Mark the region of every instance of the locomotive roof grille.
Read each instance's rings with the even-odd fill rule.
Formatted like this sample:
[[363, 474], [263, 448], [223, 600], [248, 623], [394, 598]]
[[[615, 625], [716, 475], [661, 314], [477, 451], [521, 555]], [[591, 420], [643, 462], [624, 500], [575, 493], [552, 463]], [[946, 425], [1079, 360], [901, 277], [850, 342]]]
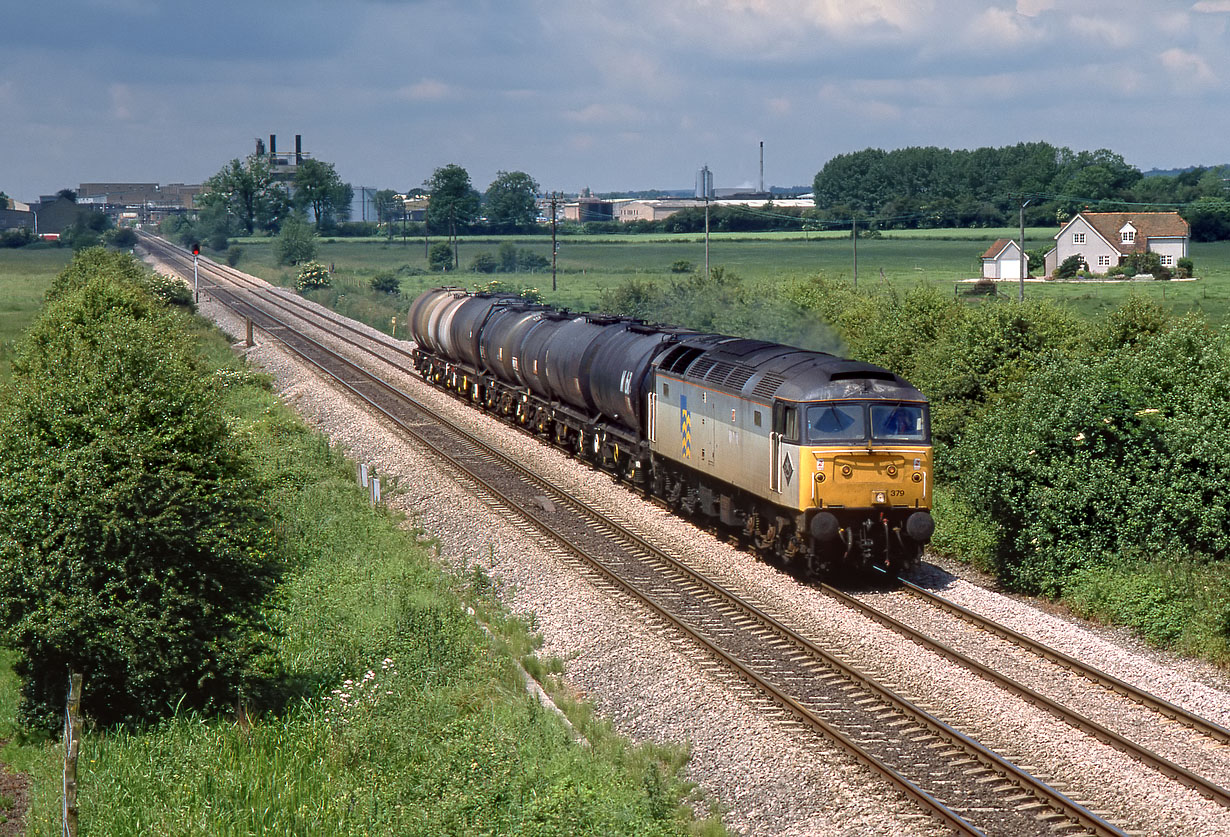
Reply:
[[771, 372], [765, 374], [752, 390], [752, 394], [767, 399], [771, 398], [785, 381], [785, 377], [775, 372]]
[[728, 363], [717, 361], [707, 373], [704, 379], [709, 382], [721, 385], [734, 370], [734, 366]]
[[754, 373], [754, 369], [744, 366], [737, 366], [728, 378], [726, 382], [726, 386], [740, 392]]
[[701, 357], [688, 367], [685, 374], [689, 377], [703, 380], [708, 372], [717, 362], [710, 357]]

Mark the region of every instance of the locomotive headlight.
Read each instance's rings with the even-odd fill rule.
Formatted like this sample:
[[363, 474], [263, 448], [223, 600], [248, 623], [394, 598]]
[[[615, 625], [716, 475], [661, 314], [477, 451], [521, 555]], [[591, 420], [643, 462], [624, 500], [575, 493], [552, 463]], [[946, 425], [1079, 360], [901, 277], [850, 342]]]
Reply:
[[873, 491], [873, 504], [887, 504], [887, 492], [883, 491]]
[[851, 476], [852, 472], [851, 466], [847, 464], [842, 466], [841, 471], [842, 475], [847, 478]]
[[915, 472], [912, 476], [912, 482], [918, 483], [923, 480], [923, 476], [921, 472]]
[[897, 474], [897, 469], [895, 465], [889, 464], [886, 469], [888, 477], [895, 477]]
[[823, 483], [826, 479], [826, 475], [822, 472], [816, 473], [814, 478], [816, 483]]

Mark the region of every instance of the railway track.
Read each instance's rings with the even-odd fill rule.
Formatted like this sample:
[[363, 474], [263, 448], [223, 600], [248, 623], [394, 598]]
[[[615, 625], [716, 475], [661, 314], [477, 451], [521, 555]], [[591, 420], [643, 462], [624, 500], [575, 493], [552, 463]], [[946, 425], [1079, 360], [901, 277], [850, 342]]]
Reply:
[[[811, 643], [738, 594], [697, 575], [667, 550], [651, 545], [637, 533], [541, 479], [469, 434], [440, 426], [424, 407], [375, 375], [329, 351], [291, 325], [290, 315], [325, 329], [347, 330], [346, 343], [387, 363], [405, 350], [386, 340], [372, 346], [370, 334], [332, 318], [306, 313], [280, 293], [208, 266], [205, 288], [332, 378], [406, 432], [439, 452], [488, 503], [551, 535], [609, 583], [642, 602], [734, 672], [815, 729], [843, 745], [959, 833], [1065, 834], [1070, 833], [1123, 834], [1115, 826]], [[260, 304], [222, 286], [220, 280], [259, 290]], [[163, 249], [161, 257], [184, 259], [182, 253]]]
[[[1058, 718], [1225, 807], [1230, 807], [1230, 791], [1075, 710], [977, 660], [929, 634], [914, 628], [862, 599], [823, 583], [820, 588], [832, 598], [1004, 689], [1043, 709]], [[950, 613], [986, 632], [1006, 639], [1037, 657], [1057, 663], [1074, 673], [1120, 694], [1223, 745], [1230, 741], [1230, 730], [1098, 670], [1078, 660], [1020, 634], [904, 579], [899, 579], [905, 590], [931, 605]]]

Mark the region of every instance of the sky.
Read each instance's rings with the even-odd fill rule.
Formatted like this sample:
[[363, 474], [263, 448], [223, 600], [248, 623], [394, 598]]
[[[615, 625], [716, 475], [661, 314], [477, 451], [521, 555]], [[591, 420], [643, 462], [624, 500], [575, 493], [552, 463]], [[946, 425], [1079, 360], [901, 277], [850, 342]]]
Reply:
[[1003, 146], [1033, 140], [1084, 151], [1108, 147], [1142, 170], [1230, 163], [1230, 0], [489, 0], [5, 0], [0, 32], [0, 190], [23, 201], [91, 181], [198, 183], [276, 133], [279, 151], [292, 150], [296, 133], [313, 157], [331, 163], [351, 185], [406, 190], [423, 184], [440, 165], [461, 164], [481, 191], [502, 171], [527, 171], [545, 191], [692, 189], [698, 168], [708, 165], [717, 188], [756, 187], [763, 141], [765, 186], [807, 186], [831, 157], [867, 148]]

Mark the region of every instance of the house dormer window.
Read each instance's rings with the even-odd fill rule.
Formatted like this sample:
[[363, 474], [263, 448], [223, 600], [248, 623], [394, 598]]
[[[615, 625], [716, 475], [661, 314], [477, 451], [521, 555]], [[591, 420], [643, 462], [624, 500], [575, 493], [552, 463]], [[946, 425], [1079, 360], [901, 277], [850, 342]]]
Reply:
[[1121, 243], [1130, 243], [1134, 242], [1136, 233], [1135, 230], [1127, 229], [1122, 231], [1121, 232]]
[[1086, 234], [1083, 232], [1074, 232], [1072, 238], [1072, 243], [1075, 245], [1081, 245], [1086, 243]]

